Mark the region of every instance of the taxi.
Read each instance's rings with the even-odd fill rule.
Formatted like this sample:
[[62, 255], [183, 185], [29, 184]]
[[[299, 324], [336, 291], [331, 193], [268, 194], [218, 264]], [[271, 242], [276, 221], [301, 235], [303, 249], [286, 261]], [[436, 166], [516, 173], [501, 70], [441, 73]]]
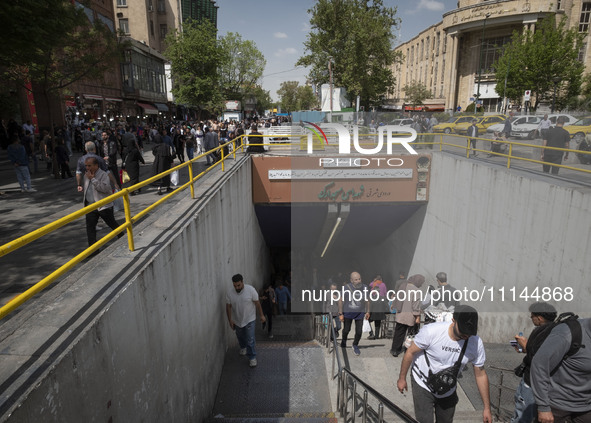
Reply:
[[[489, 127], [496, 124], [503, 124], [507, 116], [501, 115], [491, 115], [489, 116], [482, 116], [478, 118], [476, 125], [479, 131], [479, 134], [483, 134], [487, 129]], [[455, 130], [456, 133], [462, 135], [466, 135], [468, 129], [471, 125], [471, 121], [457, 124], [456, 123]]]
[[442, 133], [449, 134], [455, 130], [456, 125], [468, 122], [468, 126], [471, 124], [472, 120], [476, 118], [475, 116], [453, 116], [448, 121], [438, 124], [433, 127], [433, 132], [438, 133]]
[[570, 137], [578, 143], [585, 138], [585, 135], [591, 133], [591, 117], [585, 117], [580, 119], [574, 123], [563, 128], [569, 133]]

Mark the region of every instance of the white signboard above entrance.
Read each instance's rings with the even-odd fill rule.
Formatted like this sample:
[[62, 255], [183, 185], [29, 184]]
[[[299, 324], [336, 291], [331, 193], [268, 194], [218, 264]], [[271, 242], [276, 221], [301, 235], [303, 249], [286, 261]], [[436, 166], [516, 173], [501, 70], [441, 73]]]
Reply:
[[274, 170], [268, 170], [268, 180], [317, 180], [332, 179], [368, 179], [413, 178], [413, 169], [338, 169], [332, 168], [330, 169], [296, 169]]

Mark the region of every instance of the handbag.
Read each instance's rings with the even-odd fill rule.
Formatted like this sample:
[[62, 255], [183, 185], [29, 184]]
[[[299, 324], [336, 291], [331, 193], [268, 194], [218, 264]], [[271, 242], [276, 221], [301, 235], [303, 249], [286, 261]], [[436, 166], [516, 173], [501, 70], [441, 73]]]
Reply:
[[430, 391], [434, 394], [438, 395], [442, 395], [448, 392], [456, 386], [457, 382], [457, 378], [461, 365], [464, 354], [466, 350], [469, 339], [465, 341], [458, 359], [453, 366], [443, 369], [435, 374], [431, 372], [428, 356], [424, 349], [425, 360], [429, 369], [429, 373], [425, 382]]
[[130, 181], [130, 179], [129, 175], [126, 170], [122, 170], [121, 175], [121, 179], [122, 183], [125, 183]]

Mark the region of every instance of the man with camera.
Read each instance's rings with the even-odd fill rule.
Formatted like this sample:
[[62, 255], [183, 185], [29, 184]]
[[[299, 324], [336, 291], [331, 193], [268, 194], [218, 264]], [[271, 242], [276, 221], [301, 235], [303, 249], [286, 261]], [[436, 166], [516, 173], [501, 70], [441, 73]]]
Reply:
[[510, 423], [531, 423], [537, 415], [537, 409], [533, 392], [531, 388], [530, 373], [530, 368], [531, 362], [535, 353], [540, 346], [543, 338], [540, 343], [537, 339], [541, 332], [543, 326], [553, 322], [557, 316], [557, 311], [552, 305], [542, 302], [530, 304], [529, 311], [532, 322], [536, 327], [532, 332], [529, 338], [525, 338], [522, 334], [515, 336], [516, 343], [515, 347], [516, 351], [526, 354], [521, 364], [515, 369], [515, 373], [518, 377], [522, 377], [514, 396], [515, 404], [515, 411]]
[[402, 362], [397, 387], [401, 393], [408, 389], [406, 379], [408, 371], [412, 366], [412, 375], [411, 379], [415, 416], [420, 423], [433, 423], [435, 414], [437, 423], [452, 423], [458, 398], [456, 391], [457, 378], [464, 366], [470, 361], [473, 365], [476, 383], [484, 405], [483, 416], [483, 423], [492, 423], [490, 404], [488, 377], [484, 369], [485, 353], [482, 341], [477, 335], [478, 323], [478, 313], [472, 306], [460, 305], [455, 308], [452, 322], [437, 322], [424, 326], [415, 337], [411, 347], [407, 349]]

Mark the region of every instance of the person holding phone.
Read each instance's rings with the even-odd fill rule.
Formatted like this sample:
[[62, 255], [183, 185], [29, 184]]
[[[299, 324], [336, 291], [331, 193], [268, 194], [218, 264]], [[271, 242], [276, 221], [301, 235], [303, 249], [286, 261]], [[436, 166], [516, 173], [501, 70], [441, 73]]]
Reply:
[[516, 375], [522, 377], [514, 396], [515, 404], [515, 408], [511, 423], [531, 423], [537, 415], [537, 408], [533, 392], [531, 388], [530, 371], [530, 365], [537, 348], [532, 348], [536, 343], [536, 338], [540, 333], [543, 326], [553, 322], [557, 316], [557, 310], [551, 305], [544, 302], [538, 302], [530, 305], [529, 310], [532, 323], [536, 326], [530, 335], [529, 339], [524, 337], [522, 333], [515, 336], [515, 341], [510, 341], [517, 352], [526, 354], [521, 365], [516, 370]]

